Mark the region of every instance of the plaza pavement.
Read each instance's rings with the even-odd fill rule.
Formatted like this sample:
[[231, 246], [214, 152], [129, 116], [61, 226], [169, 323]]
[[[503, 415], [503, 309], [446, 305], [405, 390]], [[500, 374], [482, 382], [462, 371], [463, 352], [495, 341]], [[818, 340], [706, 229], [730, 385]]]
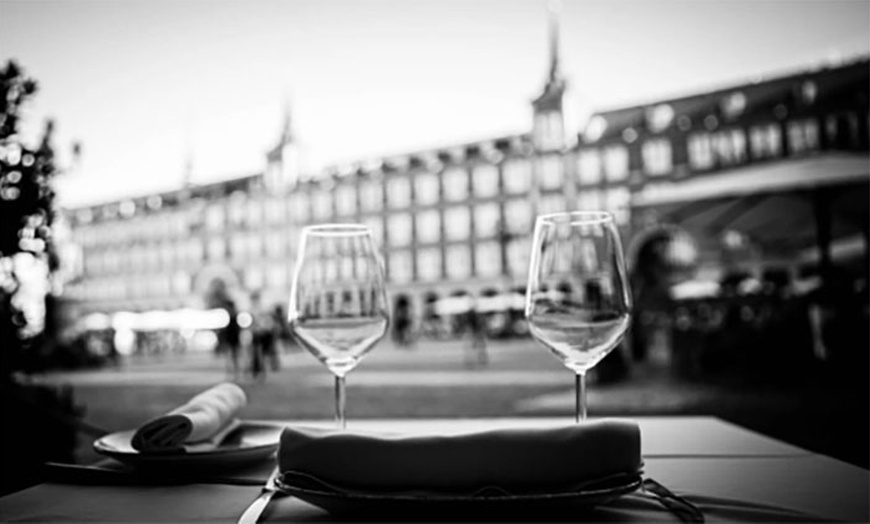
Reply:
[[[572, 412], [574, 403], [573, 375], [542, 347], [532, 340], [490, 341], [488, 348], [489, 365], [476, 367], [465, 341], [419, 342], [411, 348], [398, 348], [389, 341], [382, 341], [348, 376], [348, 383], [355, 390], [369, 388], [526, 388], [531, 395], [514, 402], [510, 415], [552, 415]], [[41, 381], [89, 389], [186, 386], [204, 388], [232, 377], [223, 358], [207, 352], [122, 357], [120, 366], [89, 370], [53, 372], [37, 378]], [[653, 364], [634, 369], [631, 378], [615, 384], [598, 387], [592, 377], [588, 391], [589, 405], [608, 413], [681, 412], [700, 402], [705, 402], [718, 392], [694, 385], [678, 384], [668, 379], [666, 370]], [[298, 349], [281, 354], [281, 369], [277, 372], [267, 372], [265, 383], [276, 385], [290, 383], [303, 388], [331, 388], [334, 380], [324, 366], [308, 353]], [[256, 387], [260, 383], [243, 373], [235, 377], [238, 382]], [[245, 358], [239, 360], [244, 367]]]

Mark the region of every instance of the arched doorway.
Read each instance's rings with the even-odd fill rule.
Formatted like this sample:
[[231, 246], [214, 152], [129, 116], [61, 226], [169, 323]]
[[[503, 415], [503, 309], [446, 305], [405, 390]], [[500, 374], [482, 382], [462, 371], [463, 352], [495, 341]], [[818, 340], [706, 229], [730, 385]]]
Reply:
[[628, 269], [632, 274], [639, 271], [666, 270], [673, 276], [678, 277], [690, 276], [698, 261], [698, 244], [689, 232], [677, 226], [666, 224], [651, 226], [637, 233], [630, 242], [626, 254]]
[[644, 360], [654, 338], [666, 332], [673, 312], [673, 305], [670, 294], [671, 287], [675, 284], [690, 278], [694, 275], [698, 259], [697, 244], [690, 234], [681, 228], [671, 225], [655, 225], [637, 234], [629, 245], [628, 260], [631, 287], [634, 303], [634, 317], [630, 334], [632, 356], [636, 360]]

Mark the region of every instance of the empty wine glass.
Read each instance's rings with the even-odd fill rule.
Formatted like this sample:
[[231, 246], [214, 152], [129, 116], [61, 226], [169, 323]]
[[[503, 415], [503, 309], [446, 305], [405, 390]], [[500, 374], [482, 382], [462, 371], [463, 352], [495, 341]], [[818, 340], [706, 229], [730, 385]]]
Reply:
[[370, 230], [366, 226], [350, 224], [326, 224], [307, 227], [303, 230], [292, 283], [288, 312], [288, 320], [291, 330], [302, 345], [325, 365], [335, 376], [335, 410], [337, 422], [342, 429], [346, 426], [345, 407], [345, 377], [386, 333], [389, 320], [383, 266], [375, 248]]
[[534, 233], [526, 299], [525, 313], [532, 335], [575, 373], [575, 421], [586, 419], [586, 399], [585, 374], [619, 344], [629, 325], [631, 301], [620, 238], [612, 215], [605, 212], [569, 212], [545, 215], [537, 218]]

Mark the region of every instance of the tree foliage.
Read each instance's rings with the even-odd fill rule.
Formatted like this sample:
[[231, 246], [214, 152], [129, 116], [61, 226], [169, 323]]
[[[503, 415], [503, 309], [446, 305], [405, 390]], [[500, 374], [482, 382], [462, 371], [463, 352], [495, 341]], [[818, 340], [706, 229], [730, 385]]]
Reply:
[[12, 258], [25, 252], [47, 263], [50, 272], [57, 268], [57, 259], [54, 253], [51, 228], [54, 218], [54, 194], [52, 181], [57, 172], [51, 143], [53, 124], [47, 121], [43, 137], [34, 148], [26, 144], [19, 129], [23, 108], [37, 92], [37, 83], [27, 76], [17, 62], [9, 61], [0, 70], [0, 160], [0, 375], [5, 376], [22, 368], [28, 342], [24, 337], [27, 318], [13, 299], [21, 286]]
[[26, 75], [19, 65], [11, 60], [0, 71], [0, 158], [0, 258], [9, 257], [22, 252], [31, 253], [38, 256], [51, 254], [51, 228], [54, 217], [53, 207], [55, 194], [51, 182], [57, 172], [51, 141], [54, 126], [51, 121], [46, 122], [44, 136], [36, 147], [30, 147], [23, 142], [19, 128], [22, 107], [37, 93], [37, 83]]

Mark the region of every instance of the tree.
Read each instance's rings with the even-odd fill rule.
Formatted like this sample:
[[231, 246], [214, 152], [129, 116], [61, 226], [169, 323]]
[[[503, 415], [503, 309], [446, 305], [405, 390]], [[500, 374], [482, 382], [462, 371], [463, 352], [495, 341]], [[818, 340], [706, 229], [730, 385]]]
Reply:
[[0, 71], [0, 202], [0, 423], [5, 428], [16, 427], [15, 431], [0, 432], [0, 460], [3, 466], [0, 476], [0, 495], [42, 480], [40, 466], [46, 461], [73, 461], [76, 442], [76, 428], [81, 412], [73, 403], [71, 387], [56, 388], [17, 380], [15, 372], [29, 369], [28, 361], [37, 345], [53, 337], [37, 335], [14, 299], [22, 284], [15, 269], [22, 257], [31, 257], [46, 265], [50, 275], [57, 267], [51, 229], [54, 218], [54, 192], [51, 181], [58, 174], [51, 145], [53, 125], [49, 120], [37, 148], [27, 147], [19, 134], [20, 109], [37, 92], [37, 84], [13, 61], [9, 61]]
[[58, 266], [52, 239], [52, 226], [55, 215], [54, 207], [55, 193], [52, 186], [53, 179], [58, 173], [51, 143], [54, 127], [53, 121], [46, 121], [44, 134], [37, 147], [30, 147], [23, 142], [19, 128], [21, 109], [37, 92], [37, 83], [26, 75], [17, 62], [9, 61], [0, 71], [0, 161], [0, 345], [3, 349], [1, 374], [6, 375], [21, 368], [28, 336], [26, 317], [12, 300], [21, 285], [16, 272], [15, 256], [32, 256], [47, 264], [49, 272], [53, 272]]

